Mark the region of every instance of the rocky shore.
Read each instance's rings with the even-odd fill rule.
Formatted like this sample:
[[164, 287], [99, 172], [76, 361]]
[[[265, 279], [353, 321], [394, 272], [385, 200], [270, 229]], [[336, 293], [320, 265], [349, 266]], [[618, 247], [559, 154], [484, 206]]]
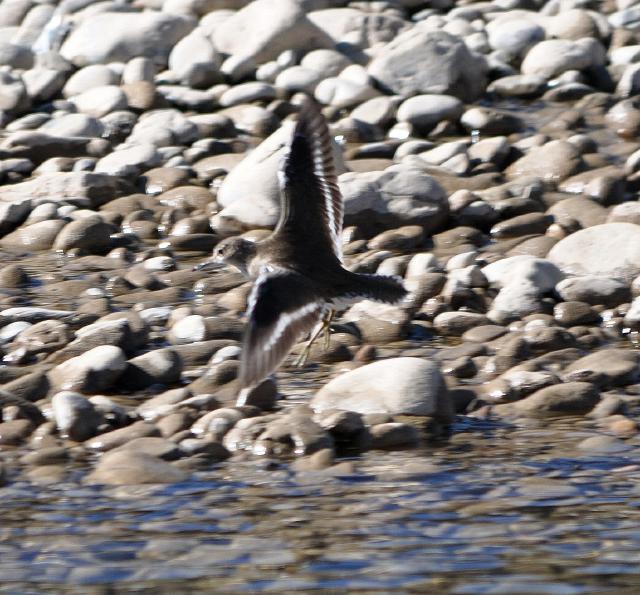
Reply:
[[[296, 471], [349, 472], [354, 464], [339, 457], [372, 449], [408, 448], [445, 435], [458, 415], [503, 420], [579, 416], [598, 430], [582, 447], [610, 452], [636, 437], [640, 382], [640, 356], [636, 348], [640, 326], [640, 101], [640, 10], [625, 0], [601, 3], [597, 12], [576, 1], [422, 2], [411, 0], [348, 3], [327, 0], [140, 0], [132, 3], [73, 1], [54, 5], [27, 0], [4, 0], [0, 8], [0, 481], [59, 482], [73, 461], [84, 465], [86, 483], [111, 484], [182, 482], [196, 469], [249, 457], [279, 457]], [[192, 269], [221, 239], [236, 234], [261, 239], [277, 221], [279, 201], [276, 171], [299, 104], [298, 92], [311, 93], [323, 106], [332, 130], [345, 205], [344, 255], [352, 271], [401, 275], [411, 295], [399, 307], [362, 302], [340, 313], [327, 351], [319, 340], [305, 369], [286, 367], [251, 391], [245, 406], [235, 407], [237, 370], [249, 282], [231, 270], [208, 274]]]

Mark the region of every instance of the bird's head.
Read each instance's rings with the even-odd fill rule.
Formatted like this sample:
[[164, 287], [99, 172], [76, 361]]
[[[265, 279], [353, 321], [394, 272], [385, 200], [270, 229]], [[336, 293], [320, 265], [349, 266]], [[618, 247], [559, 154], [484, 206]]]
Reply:
[[248, 274], [248, 266], [249, 262], [256, 252], [255, 243], [239, 236], [234, 236], [223, 240], [215, 246], [210, 262], [229, 265], [234, 267], [244, 274]]

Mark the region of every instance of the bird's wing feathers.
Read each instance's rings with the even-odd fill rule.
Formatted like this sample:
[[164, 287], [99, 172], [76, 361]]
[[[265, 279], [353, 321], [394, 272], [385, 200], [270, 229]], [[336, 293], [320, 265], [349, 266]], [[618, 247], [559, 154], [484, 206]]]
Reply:
[[281, 213], [276, 232], [284, 230], [292, 236], [292, 241], [313, 241], [315, 246], [320, 248], [324, 244], [341, 260], [341, 239], [343, 220], [343, 199], [338, 186], [332, 150], [331, 138], [326, 121], [315, 101], [308, 97], [303, 105], [278, 176], [282, 195]]
[[241, 388], [250, 386], [263, 379], [277, 367], [302, 334], [312, 329], [318, 322], [323, 310], [324, 305], [305, 278], [295, 272], [281, 269], [273, 271], [263, 271], [256, 282], [249, 298], [248, 322], [244, 342], [239, 377]]

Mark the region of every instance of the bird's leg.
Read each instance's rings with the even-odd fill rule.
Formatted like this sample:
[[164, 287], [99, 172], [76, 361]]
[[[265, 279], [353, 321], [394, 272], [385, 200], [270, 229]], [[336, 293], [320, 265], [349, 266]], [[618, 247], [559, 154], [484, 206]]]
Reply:
[[321, 323], [318, 324], [312, 333], [304, 349], [296, 360], [294, 366], [299, 367], [304, 366], [308, 358], [312, 345], [322, 332], [325, 332], [325, 345], [327, 349], [329, 346], [330, 328], [330, 324], [333, 318], [334, 312], [331, 308], [323, 316]]
[[325, 334], [325, 343], [324, 347], [326, 352], [330, 347], [330, 334], [331, 330], [330, 328], [334, 315], [334, 310], [330, 308], [323, 318], [323, 324], [322, 328]]
[[318, 324], [314, 330], [303, 350], [296, 360], [294, 365], [297, 367], [303, 367], [306, 363], [313, 343], [317, 338], [323, 330], [324, 326], [323, 324]]

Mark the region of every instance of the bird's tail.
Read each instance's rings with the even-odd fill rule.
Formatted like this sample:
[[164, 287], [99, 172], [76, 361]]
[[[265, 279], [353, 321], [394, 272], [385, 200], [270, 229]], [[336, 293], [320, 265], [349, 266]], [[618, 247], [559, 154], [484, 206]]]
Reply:
[[354, 298], [368, 299], [380, 302], [392, 304], [400, 302], [408, 293], [399, 277], [371, 274], [363, 274], [349, 273], [349, 280], [348, 289], [339, 295], [338, 299], [347, 301]]

